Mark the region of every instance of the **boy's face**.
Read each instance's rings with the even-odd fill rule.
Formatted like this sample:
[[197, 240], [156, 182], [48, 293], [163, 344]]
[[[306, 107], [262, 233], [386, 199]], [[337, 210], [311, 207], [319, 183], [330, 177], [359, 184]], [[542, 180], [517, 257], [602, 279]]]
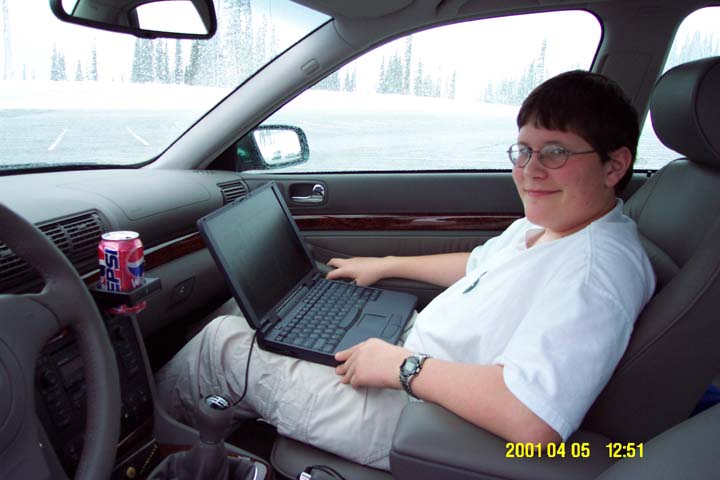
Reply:
[[[556, 169], [548, 169], [539, 162], [537, 152], [532, 157], [524, 168], [514, 167], [512, 173], [515, 184], [524, 206], [525, 215], [532, 223], [544, 227], [549, 238], [557, 238], [574, 233], [609, 211], [615, 204], [615, 195], [614, 188], [624, 173], [624, 168], [620, 174], [618, 164], [613, 160], [602, 164], [599, 153], [589, 153], [570, 156], [563, 167]], [[525, 145], [533, 150], [539, 150], [547, 145], [558, 145], [572, 152], [584, 152], [592, 149], [588, 142], [575, 133], [543, 129], [528, 123], [519, 130], [518, 143]]]

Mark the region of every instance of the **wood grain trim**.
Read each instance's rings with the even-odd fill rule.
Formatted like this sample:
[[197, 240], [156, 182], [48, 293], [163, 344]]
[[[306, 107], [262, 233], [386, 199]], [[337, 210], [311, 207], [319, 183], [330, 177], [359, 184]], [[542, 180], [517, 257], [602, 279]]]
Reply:
[[[494, 214], [440, 215], [412, 214], [386, 215], [340, 215], [330, 214], [328, 215], [300, 215], [294, 217], [301, 231], [315, 232], [320, 231], [503, 231], [513, 222], [522, 216], [518, 215]], [[146, 270], [152, 269], [205, 248], [201, 235], [196, 232], [148, 249], [145, 253]], [[90, 285], [98, 281], [98, 273], [95, 272], [84, 277], [86, 284]]]
[[374, 230], [393, 231], [419, 231], [423, 230], [440, 231], [503, 231], [513, 222], [522, 217], [518, 215], [480, 214], [456, 215], [422, 215], [402, 214], [400, 215], [308, 215], [294, 216], [299, 228], [303, 231], [325, 231], [329, 230], [352, 231], [370, 231]]
[[[165, 243], [147, 250], [144, 255], [145, 259], [145, 269], [148, 270], [162, 265], [205, 248], [203, 241], [199, 233], [195, 233], [187, 235]], [[99, 280], [99, 273], [96, 271], [84, 277], [84, 280], [87, 285], [91, 285], [95, 283]]]
[[146, 270], [154, 268], [205, 248], [201, 235], [197, 231], [195, 233], [179, 238], [148, 250], [145, 254]]

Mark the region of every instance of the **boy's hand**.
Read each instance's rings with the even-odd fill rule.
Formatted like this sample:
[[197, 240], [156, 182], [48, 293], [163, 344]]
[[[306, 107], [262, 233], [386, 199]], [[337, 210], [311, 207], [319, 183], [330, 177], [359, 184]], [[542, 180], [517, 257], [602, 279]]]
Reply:
[[343, 363], [336, 367], [336, 373], [342, 376], [341, 383], [349, 384], [355, 388], [362, 387], [369, 387], [401, 389], [402, 387], [399, 381], [399, 368], [404, 359], [411, 355], [410, 351], [398, 346], [390, 344], [377, 338], [373, 338], [340, 352], [336, 353], [335, 359]]
[[346, 259], [336, 258], [332, 258], [328, 263], [331, 267], [335, 267], [335, 269], [327, 273], [326, 278], [332, 280], [343, 278], [348, 278], [356, 281], [357, 285], [364, 286], [372, 285], [384, 277], [384, 271], [387, 262], [387, 258], [369, 257], [355, 257]]

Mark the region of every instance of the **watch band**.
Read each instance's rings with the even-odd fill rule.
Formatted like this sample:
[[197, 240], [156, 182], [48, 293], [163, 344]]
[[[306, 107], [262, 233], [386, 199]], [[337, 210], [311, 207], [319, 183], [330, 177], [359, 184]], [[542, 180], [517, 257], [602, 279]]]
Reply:
[[414, 393], [411, 387], [412, 380], [419, 374], [426, 359], [431, 358], [429, 355], [421, 353], [415, 353], [405, 359], [400, 366], [400, 371], [399, 380], [405, 391], [414, 398], [419, 399]]

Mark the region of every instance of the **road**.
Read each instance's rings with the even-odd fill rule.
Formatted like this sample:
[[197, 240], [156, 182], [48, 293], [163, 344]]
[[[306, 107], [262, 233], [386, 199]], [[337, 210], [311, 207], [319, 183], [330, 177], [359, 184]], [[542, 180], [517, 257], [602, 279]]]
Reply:
[[97, 163], [130, 164], [140, 162], [157, 155], [195, 119], [196, 113], [177, 111], [166, 112], [156, 111], [99, 110], [1, 110], [0, 115], [0, 131], [3, 137], [0, 149], [0, 164], [17, 163]]
[[[515, 110], [511, 108], [479, 112], [472, 109], [426, 109], [421, 111], [375, 112], [368, 108], [356, 109], [326, 105], [313, 108], [284, 109], [266, 123], [299, 125], [307, 133], [311, 154], [310, 163], [289, 169], [299, 171], [408, 170], [485, 169], [510, 168], [505, 151], [516, 139]], [[3, 137], [0, 149], [0, 164], [25, 163], [91, 163], [132, 164], [145, 161], [159, 154], [203, 112], [178, 110], [43, 110], [15, 109], [0, 111], [0, 131]], [[648, 136], [641, 141], [638, 167], [645, 168], [678, 156], [667, 152], [654, 138]]]

